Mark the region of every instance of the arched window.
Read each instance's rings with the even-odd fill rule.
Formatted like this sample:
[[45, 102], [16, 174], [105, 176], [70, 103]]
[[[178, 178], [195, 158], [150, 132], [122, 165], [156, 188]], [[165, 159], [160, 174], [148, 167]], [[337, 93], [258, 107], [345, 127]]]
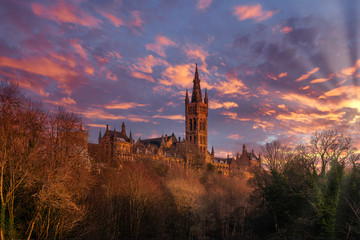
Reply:
[[190, 143], [192, 141], [192, 137], [191, 135], [189, 141], [190, 139]]
[[196, 131], [196, 119], [192, 119], [194, 120], [193, 126], [194, 124], [194, 129], [192, 130]]
[[196, 136], [194, 136], [194, 143], [196, 143]]
[[190, 131], [192, 131], [192, 119], [190, 119]]

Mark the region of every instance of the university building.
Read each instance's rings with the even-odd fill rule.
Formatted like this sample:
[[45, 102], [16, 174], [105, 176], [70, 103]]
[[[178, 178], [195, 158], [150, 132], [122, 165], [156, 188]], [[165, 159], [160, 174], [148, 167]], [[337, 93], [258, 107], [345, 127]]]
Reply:
[[200, 80], [197, 66], [196, 65], [193, 83], [193, 87], [190, 101], [188, 90], [186, 90], [185, 103], [185, 138], [176, 137], [174, 133], [156, 138], [148, 139], [141, 139], [133, 140], [131, 132], [127, 135], [124, 121], [122, 125], [121, 131], [110, 130], [108, 124], [104, 133], [99, 132], [98, 144], [91, 144], [92, 154], [93, 156], [95, 151], [101, 159], [105, 160], [108, 164], [115, 165], [125, 161], [133, 161], [145, 157], [166, 161], [170, 164], [175, 164], [187, 167], [191, 166], [195, 160], [199, 160], [203, 163], [211, 163], [217, 171], [223, 174], [228, 175], [238, 169], [244, 169], [254, 164], [260, 164], [260, 156], [256, 156], [253, 150], [248, 153], [244, 144], [242, 153], [233, 158], [219, 158], [215, 157], [214, 147], [209, 153], [208, 148], [208, 106], [209, 102], [206, 89], [203, 99], [200, 83]]

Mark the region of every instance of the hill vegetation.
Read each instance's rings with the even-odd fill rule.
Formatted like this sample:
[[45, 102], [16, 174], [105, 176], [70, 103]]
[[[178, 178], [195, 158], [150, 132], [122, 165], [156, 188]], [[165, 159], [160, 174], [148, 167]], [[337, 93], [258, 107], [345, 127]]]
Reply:
[[1, 239], [25, 238], [50, 239], [72, 238], [77, 239], [262, 239], [286, 239], [290, 238], [313, 239], [360, 239], [360, 155], [355, 153], [351, 139], [334, 130], [315, 132], [307, 144], [291, 148], [276, 141], [266, 144], [262, 151], [263, 165], [249, 169], [253, 178], [245, 179], [241, 174], [230, 177], [219, 175], [210, 164], [194, 169], [185, 169], [145, 158], [122, 164], [117, 168], [107, 166], [89, 158], [86, 149], [86, 134], [82, 131], [80, 118], [76, 115], [59, 108], [50, 111], [25, 97], [16, 85], [6, 82], [0, 82], [0, 229]]

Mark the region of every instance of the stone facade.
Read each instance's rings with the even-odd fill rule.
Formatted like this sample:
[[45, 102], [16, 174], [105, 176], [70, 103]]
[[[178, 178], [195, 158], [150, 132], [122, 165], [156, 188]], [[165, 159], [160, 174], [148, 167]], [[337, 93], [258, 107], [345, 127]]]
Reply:
[[205, 95], [203, 102], [201, 93], [200, 80], [197, 67], [196, 65], [195, 75], [193, 81], [193, 88], [191, 101], [190, 103], [189, 98], [188, 91], [186, 91], [185, 104], [185, 116], [186, 142], [194, 144], [198, 148], [199, 152], [206, 156], [207, 152], [207, 129], [208, 107], [208, 99], [206, 90]]
[[220, 174], [229, 175], [239, 169], [246, 169], [251, 165], [260, 163], [260, 158], [255, 155], [253, 151], [248, 153], [244, 144], [243, 150], [241, 155], [237, 154], [236, 158], [216, 158], [213, 146], [210, 154], [207, 150], [207, 142], [208, 98], [206, 89], [204, 99], [203, 100], [200, 84], [200, 80], [197, 66], [196, 65], [193, 83], [192, 96], [190, 102], [188, 90], [186, 90], [185, 103], [185, 139], [177, 138], [174, 133], [171, 135], [164, 135], [158, 138], [133, 140], [131, 132], [128, 137], [123, 122], [121, 131], [111, 130], [107, 124], [105, 134], [99, 133], [99, 140], [98, 144], [91, 144], [92, 151], [97, 153], [98, 158], [112, 165], [120, 164], [125, 161], [135, 161], [142, 158], [161, 159], [167, 162], [171, 165], [175, 164], [187, 167], [193, 167], [202, 162], [211, 163]]

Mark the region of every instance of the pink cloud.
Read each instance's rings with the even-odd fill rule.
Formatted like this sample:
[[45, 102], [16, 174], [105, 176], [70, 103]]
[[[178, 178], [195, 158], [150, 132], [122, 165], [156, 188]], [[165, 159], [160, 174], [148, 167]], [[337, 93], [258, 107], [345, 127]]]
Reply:
[[211, 5], [212, 1], [213, 0], [198, 0], [197, 7], [199, 10], [202, 10], [207, 8]]
[[248, 19], [253, 19], [257, 22], [260, 22], [265, 20], [271, 17], [278, 12], [276, 11], [264, 11], [263, 12], [262, 7], [259, 3], [255, 5], [239, 5], [234, 7], [233, 9], [233, 13], [239, 21], [242, 21]]
[[222, 108], [229, 109], [231, 108], [238, 107], [238, 104], [234, 102], [222, 102], [222, 103], [217, 100], [213, 99], [215, 100], [210, 101], [209, 104], [209, 108], [212, 109], [217, 109]]
[[105, 106], [106, 109], [132, 109], [132, 108], [148, 106], [150, 104], [142, 104], [134, 102], [130, 102], [120, 103], [113, 102], [111, 103], [110, 104]]
[[280, 29], [280, 31], [281, 33], [286, 34], [290, 33], [293, 29], [292, 27], [286, 26]]
[[153, 82], [154, 84], [155, 81], [152, 76], [139, 72], [133, 71], [134, 72], [130, 72], [130, 75], [133, 77], [141, 79], [144, 79], [150, 82]]
[[19, 60], [14, 59], [6, 57], [0, 57], [0, 67], [9, 67], [14, 68], [41, 75], [54, 78], [59, 79], [65, 80], [67, 76], [74, 76], [78, 74], [73, 71], [68, 69], [61, 65], [53, 61], [48, 58], [42, 57], [38, 58], [34, 57], [30, 58], [26, 58]]
[[50, 103], [56, 105], [64, 105], [62, 106], [76, 105], [76, 101], [70, 97], [64, 97], [59, 100], [44, 100], [45, 102]]
[[109, 70], [108, 69], [106, 76], [106, 78], [113, 81], [117, 81], [117, 76], [114, 74]]
[[47, 19], [56, 21], [58, 23], [72, 23], [81, 25], [89, 27], [94, 27], [98, 26], [101, 20], [95, 18], [85, 12], [76, 6], [75, 5], [67, 4], [62, 1], [60, 1], [58, 5], [53, 5], [49, 7], [36, 3], [31, 4], [33, 12], [36, 15]]
[[192, 64], [187, 64], [183, 65], [169, 66], [162, 74], [162, 79], [159, 80], [159, 83], [168, 86], [180, 86], [183, 88], [188, 88], [192, 86], [193, 74], [193, 69], [191, 65]]
[[313, 69], [304, 74], [294, 81], [302, 81], [308, 79], [310, 75], [311, 75], [319, 71], [319, 70], [321, 68], [317, 67]]
[[238, 134], [233, 134], [226, 137], [229, 139], [239, 140], [243, 138], [243, 136], [241, 136]]
[[102, 110], [103, 109], [92, 108], [88, 108], [90, 109], [78, 111], [80, 112], [79, 113], [89, 119], [94, 119], [121, 120], [128, 120], [132, 122], [151, 122], [143, 116], [131, 115], [122, 116], [118, 114], [114, 114], [108, 113]]
[[248, 87], [244, 84], [242, 80], [237, 78], [235, 75], [231, 74], [226, 74], [226, 79], [225, 81], [221, 81], [217, 83], [213, 86], [216, 90], [222, 94], [229, 95], [245, 95], [249, 93], [249, 91]]
[[180, 115], [154, 115], [153, 118], [160, 118], [172, 120], [185, 120], [185, 116], [178, 114]]
[[115, 15], [108, 13], [104, 11], [101, 11], [100, 13], [111, 22], [112, 22], [112, 24], [116, 27], [118, 27], [124, 25], [124, 23], [120, 18], [115, 16]]
[[160, 65], [168, 66], [169, 65], [166, 61], [159, 58], [157, 58], [152, 55], [148, 55], [147, 57], [142, 58], [138, 58], [138, 62], [137, 64], [133, 64], [133, 69], [136, 70], [146, 73], [151, 73], [153, 72], [152, 68], [155, 66]]
[[138, 10], [135, 10], [131, 12], [131, 14], [133, 18], [133, 19], [130, 23], [131, 26], [138, 27], [142, 27], [143, 23], [143, 21], [141, 17], [142, 13]]
[[165, 36], [159, 35], [155, 37], [155, 43], [147, 44], [145, 46], [148, 51], [150, 50], [154, 52], [163, 57], [165, 57], [165, 48], [171, 46], [177, 46], [177, 44]]
[[75, 50], [83, 59], [87, 60], [87, 56], [85, 52], [85, 51], [80, 44], [79, 44], [77, 39], [75, 39], [71, 41], [71, 43]]

